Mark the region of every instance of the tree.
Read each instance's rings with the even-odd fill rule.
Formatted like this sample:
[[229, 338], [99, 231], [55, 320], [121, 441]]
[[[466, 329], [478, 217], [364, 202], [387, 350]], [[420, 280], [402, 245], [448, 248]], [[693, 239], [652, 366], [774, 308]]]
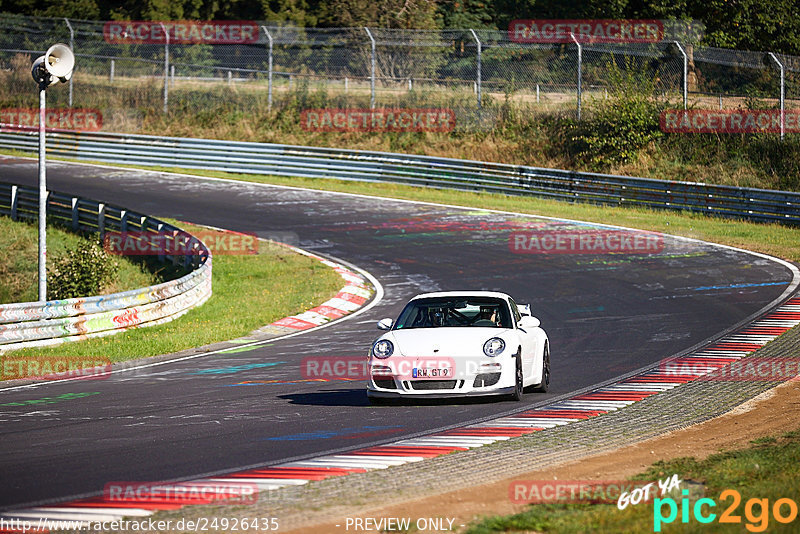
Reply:
[[439, 5], [439, 11], [443, 19], [445, 28], [463, 29], [468, 28], [479, 29], [494, 29], [495, 25], [494, 23], [495, 15], [494, 10], [491, 5], [482, 0], [447, 0]]

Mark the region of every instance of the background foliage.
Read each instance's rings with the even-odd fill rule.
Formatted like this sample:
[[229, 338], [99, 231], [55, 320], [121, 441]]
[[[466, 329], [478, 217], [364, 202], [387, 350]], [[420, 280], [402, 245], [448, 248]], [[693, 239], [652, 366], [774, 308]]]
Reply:
[[571, 0], [469, 0], [158, 0], [127, 0], [112, 2], [96, 0], [0, 0], [0, 11], [30, 15], [96, 20], [262, 20], [306, 26], [335, 27], [370, 25], [375, 27], [432, 29], [451, 28], [489, 28], [505, 30], [511, 20], [531, 18], [568, 19], [596, 18], [667, 19], [695, 19], [703, 22], [707, 28], [703, 45], [749, 50], [768, 50], [796, 55], [800, 54], [800, 21], [797, 0], [771, 0], [767, 2], [756, 0], [588, 0], [582, 3]]

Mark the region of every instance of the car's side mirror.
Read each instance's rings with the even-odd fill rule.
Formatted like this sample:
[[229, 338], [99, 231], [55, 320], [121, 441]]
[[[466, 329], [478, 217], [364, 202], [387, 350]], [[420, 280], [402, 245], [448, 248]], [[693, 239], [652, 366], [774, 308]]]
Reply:
[[387, 331], [391, 329], [393, 325], [393, 320], [390, 318], [385, 318], [380, 320], [377, 324], [377, 328], [380, 330], [387, 330]]
[[518, 304], [518, 309], [521, 315], [526, 316], [532, 316], [531, 308], [531, 304]]
[[526, 315], [521, 318], [519, 322], [519, 327], [524, 329], [529, 328], [534, 328], [539, 327], [541, 323], [539, 319], [531, 316]]

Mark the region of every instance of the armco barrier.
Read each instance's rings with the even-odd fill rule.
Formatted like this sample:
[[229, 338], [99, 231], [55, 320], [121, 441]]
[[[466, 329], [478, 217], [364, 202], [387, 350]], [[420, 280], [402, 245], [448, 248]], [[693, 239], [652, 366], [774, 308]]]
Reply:
[[[217, 170], [244, 173], [366, 181], [382, 181], [440, 188], [535, 196], [569, 201], [621, 206], [636, 206], [694, 212], [757, 221], [773, 221], [795, 225], [800, 224], [800, 193], [685, 182], [677, 182], [435, 157], [273, 144], [105, 133], [56, 132], [49, 134], [48, 154], [83, 160], [123, 164]], [[0, 148], [35, 152], [38, 148], [36, 132], [0, 132]]]
[[[196, 240], [192, 240], [193, 254], [181, 255], [162, 254], [160, 260], [191, 267], [191, 272], [178, 279], [153, 286], [109, 295], [51, 301], [44, 304], [37, 302], [19, 303], [0, 305], [0, 350], [56, 344], [66, 341], [108, 335], [130, 328], [149, 326], [169, 321], [204, 303], [211, 296], [212, 255], [206, 246]], [[178, 228], [152, 217], [114, 206], [50, 191], [48, 195], [48, 221], [68, 226], [76, 230], [97, 232], [102, 235], [106, 231], [156, 233], [168, 240], [185, 240], [190, 237]], [[38, 215], [38, 190], [0, 182], [0, 214], [8, 215], [15, 219], [36, 219]], [[168, 250], [180, 250], [173, 244]]]

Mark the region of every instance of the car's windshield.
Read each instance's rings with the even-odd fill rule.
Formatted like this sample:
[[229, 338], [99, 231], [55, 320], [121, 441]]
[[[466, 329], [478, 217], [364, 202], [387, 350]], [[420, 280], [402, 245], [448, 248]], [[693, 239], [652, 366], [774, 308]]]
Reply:
[[401, 313], [395, 325], [396, 329], [447, 327], [479, 327], [512, 328], [512, 323], [507, 303], [503, 299], [491, 297], [435, 297], [414, 300], [407, 305]]

